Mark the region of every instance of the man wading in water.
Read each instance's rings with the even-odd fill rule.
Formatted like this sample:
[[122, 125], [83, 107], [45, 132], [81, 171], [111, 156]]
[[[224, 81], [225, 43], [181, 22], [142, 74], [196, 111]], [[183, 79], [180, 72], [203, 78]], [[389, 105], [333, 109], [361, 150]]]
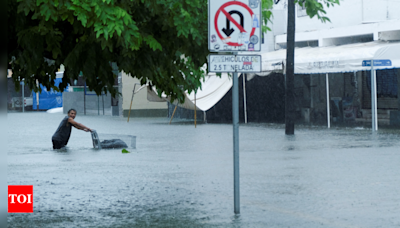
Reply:
[[76, 110], [71, 108], [68, 112], [68, 116], [65, 117], [61, 122], [58, 128], [52, 137], [53, 149], [59, 149], [67, 145], [68, 141], [70, 137], [71, 131], [72, 126], [73, 126], [78, 129], [83, 130], [87, 132], [91, 132], [93, 130], [73, 120], [76, 116]]

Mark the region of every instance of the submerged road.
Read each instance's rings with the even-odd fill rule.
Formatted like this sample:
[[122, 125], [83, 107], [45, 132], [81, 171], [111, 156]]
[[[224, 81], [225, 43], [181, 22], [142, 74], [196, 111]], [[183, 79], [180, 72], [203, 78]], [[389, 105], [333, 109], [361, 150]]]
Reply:
[[133, 135], [137, 136], [137, 149], [127, 149], [132, 152], [124, 155], [120, 149], [102, 150], [93, 150], [90, 133], [74, 129], [66, 150], [56, 151], [52, 150], [51, 138], [64, 114], [32, 113], [8, 113], [8, 185], [34, 185], [34, 214], [8, 214], [8, 227], [280, 227], [336, 227], [340, 228], [373, 227], [400, 227], [400, 130], [381, 130], [373, 136], [370, 129], [353, 128], [328, 129], [321, 127], [297, 127], [295, 136], [289, 137], [284, 135], [284, 126], [277, 124], [254, 124], [240, 125], [240, 155], [241, 215], [235, 216], [233, 212], [233, 173], [232, 124], [198, 124], [197, 128], [187, 123], [175, 123], [168, 125], [168, 118], [132, 118], [128, 124], [125, 119], [107, 116], [85, 116], [78, 114], [75, 120], [101, 133]]

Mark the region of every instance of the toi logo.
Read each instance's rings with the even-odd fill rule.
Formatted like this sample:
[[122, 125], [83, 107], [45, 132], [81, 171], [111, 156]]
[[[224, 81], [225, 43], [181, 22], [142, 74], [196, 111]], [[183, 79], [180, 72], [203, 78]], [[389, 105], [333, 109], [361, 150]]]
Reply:
[[33, 185], [9, 185], [8, 188], [8, 213], [33, 213]]

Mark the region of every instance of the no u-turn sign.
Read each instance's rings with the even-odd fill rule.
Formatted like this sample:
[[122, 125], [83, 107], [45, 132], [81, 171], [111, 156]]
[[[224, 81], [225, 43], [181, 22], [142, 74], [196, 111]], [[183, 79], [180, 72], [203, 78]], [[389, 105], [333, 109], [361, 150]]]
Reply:
[[222, 0], [209, 0], [209, 12], [208, 16], [209, 24], [209, 43], [209, 51], [214, 52], [255, 51], [261, 51], [261, 28], [262, 24], [261, 19], [261, 4], [260, 0], [240, 0], [236, 1]]

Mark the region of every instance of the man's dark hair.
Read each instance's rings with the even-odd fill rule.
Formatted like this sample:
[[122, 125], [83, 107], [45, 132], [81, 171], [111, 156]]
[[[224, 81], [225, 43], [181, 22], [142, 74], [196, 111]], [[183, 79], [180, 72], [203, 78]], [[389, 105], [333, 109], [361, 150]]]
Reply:
[[76, 114], [78, 112], [74, 109], [71, 109], [68, 111], [68, 115], [71, 111], [75, 111]]

